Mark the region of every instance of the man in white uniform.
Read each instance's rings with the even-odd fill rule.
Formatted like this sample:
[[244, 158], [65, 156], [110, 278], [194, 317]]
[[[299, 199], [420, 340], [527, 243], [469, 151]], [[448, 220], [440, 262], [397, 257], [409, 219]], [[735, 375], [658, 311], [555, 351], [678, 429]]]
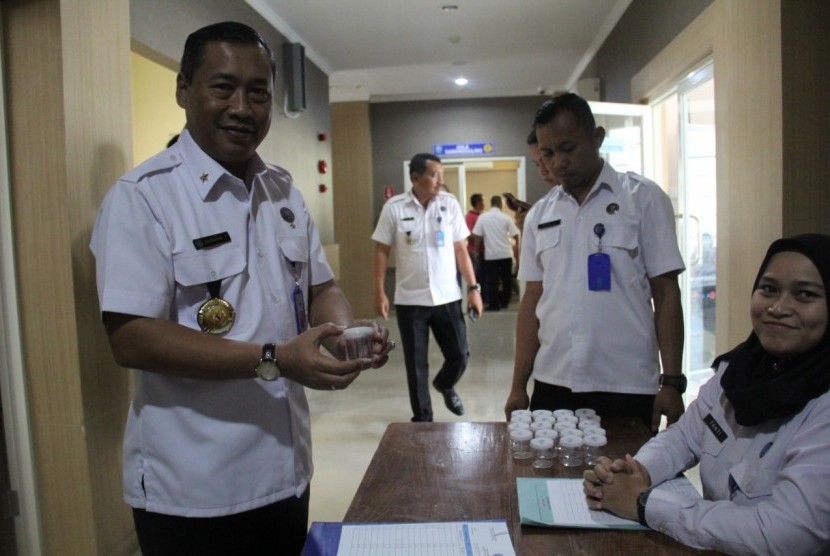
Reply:
[[272, 51], [252, 28], [228, 21], [203, 28], [187, 37], [175, 95], [187, 118], [178, 142], [122, 177], [108, 193], [98, 213], [90, 246], [96, 258], [100, 307], [113, 354], [120, 365], [134, 369], [135, 389], [124, 438], [123, 479], [125, 501], [132, 507], [141, 550], [145, 556], [175, 554], [299, 554], [306, 537], [311, 474], [310, 417], [303, 387], [337, 390], [347, 387], [365, 367], [383, 365], [393, 344], [387, 340], [388, 330], [376, 329], [373, 359], [344, 361], [321, 354], [320, 345], [341, 356], [337, 338], [352, 319], [351, 310], [326, 261], [316, 227], [287, 170], [264, 163], [255, 151], [270, 129], [275, 64]]
[[482, 312], [482, 301], [467, 248], [468, 229], [458, 202], [454, 196], [443, 191], [443, 165], [437, 156], [427, 153], [415, 155], [410, 162], [411, 190], [388, 200], [382, 210], [372, 238], [375, 244], [374, 284], [376, 313], [386, 319], [389, 313], [389, 301], [383, 288], [391, 249], [394, 244], [396, 259], [395, 305], [404, 355], [413, 422], [434, 420], [428, 384], [429, 374], [428, 350], [429, 334], [431, 329], [445, 359], [432, 384], [442, 394], [446, 407], [458, 416], [465, 410], [454, 388], [465, 370], [469, 354], [457, 272], [461, 273], [468, 285], [467, 300], [469, 308], [477, 314]]
[[512, 281], [512, 265], [514, 258], [518, 259], [518, 242], [519, 230], [511, 218], [502, 212], [502, 198], [498, 195], [491, 197], [491, 209], [479, 217], [472, 231], [477, 246], [481, 246], [483, 241], [484, 260], [483, 267], [484, 282], [483, 287], [484, 302], [486, 310], [499, 310], [508, 307], [513, 292]]
[[[513, 382], [505, 407], [507, 415], [516, 408], [546, 408], [593, 407], [602, 417], [639, 417], [656, 432], [663, 414], [671, 424], [682, 414], [685, 379], [681, 374], [683, 324], [677, 275], [685, 268], [677, 247], [672, 206], [668, 197], [654, 182], [632, 173], [618, 173], [598, 155], [606, 130], [597, 126], [587, 101], [571, 93], [548, 100], [538, 109], [534, 122], [543, 163], [559, 184], [531, 208], [525, 221], [519, 276], [527, 284], [517, 317], [517, 339]], [[533, 400], [527, 395], [527, 384], [532, 375], [534, 379]]]

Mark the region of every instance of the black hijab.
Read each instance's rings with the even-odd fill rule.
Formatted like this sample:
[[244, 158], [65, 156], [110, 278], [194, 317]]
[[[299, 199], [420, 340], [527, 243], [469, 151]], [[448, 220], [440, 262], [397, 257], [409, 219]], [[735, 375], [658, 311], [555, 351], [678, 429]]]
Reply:
[[[713, 364], [715, 368], [722, 359], [730, 363], [721, 378], [721, 384], [727, 397], [734, 409], [737, 422], [745, 426], [753, 426], [774, 418], [786, 417], [797, 413], [811, 400], [830, 390], [830, 324], [829, 322], [818, 345], [808, 352], [783, 361], [765, 351], [754, 331], [745, 342], [717, 358]], [[778, 253], [788, 251], [798, 252], [809, 258], [816, 267], [823, 281], [826, 293], [830, 292], [830, 236], [819, 234], [805, 234], [788, 238], [779, 239], [771, 244], [757, 274], [753, 288], [754, 292], [772, 257]], [[830, 302], [825, 294], [825, 299], [830, 316]]]

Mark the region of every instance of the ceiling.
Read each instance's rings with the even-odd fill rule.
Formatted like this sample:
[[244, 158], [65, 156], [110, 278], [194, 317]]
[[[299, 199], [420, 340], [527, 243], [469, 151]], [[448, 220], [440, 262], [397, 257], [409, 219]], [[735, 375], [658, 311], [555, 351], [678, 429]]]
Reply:
[[[303, 44], [307, 57], [329, 76], [331, 102], [369, 100], [373, 102], [454, 98], [520, 96], [575, 89], [578, 79], [632, 0], [245, 0], [289, 41]], [[453, 82], [458, 77], [466, 77], [470, 82], [462, 88]], [[454, 11], [441, 8], [449, 5], [458, 6]]]

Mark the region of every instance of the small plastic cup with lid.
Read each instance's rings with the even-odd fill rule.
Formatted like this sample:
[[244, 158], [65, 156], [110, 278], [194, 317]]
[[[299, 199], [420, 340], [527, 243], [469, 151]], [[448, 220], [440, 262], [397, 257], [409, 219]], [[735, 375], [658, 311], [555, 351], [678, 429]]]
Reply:
[[530, 430], [535, 431], [546, 429], [553, 429], [553, 424], [549, 421], [541, 420], [543, 421], [536, 421], [530, 424]]
[[557, 431], [561, 434], [565, 431], [571, 429], [576, 429], [576, 425], [571, 422], [561, 422], [557, 421], [557, 424], [553, 425], [553, 429]]
[[595, 415], [589, 415], [580, 418], [580, 422], [592, 422], [598, 425], [602, 424], [601, 423], [601, 418], [599, 415], [593, 414]]
[[555, 445], [559, 436], [558, 432], [552, 429], [542, 429], [540, 430], [534, 431], [534, 437], [538, 438], [542, 437], [549, 438], [553, 439]]
[[530, 423], [533, 421], [531, 416], [528, 414], [521, 414], [512, 416], [510, 421], [511, 423], [515, 422], [519, 422]]
[[557, 417], [557, 423], [562, 422], [568, 422], [573, 423], [575, 428], [579, 421], [579, 418], [574, 415], [563, 415], [559, 417]]
[[594, 465], [599, 457], [603, 456], [607, 440], [605, 436], [597, 434], [583, 436], [583, 457], [586, 465]]
[[553, 466], [554, 457], [554, 440], [550, 438], [540, 437], [531, 439], [530, 444], [533, 454], [533, 458], [532, 467], [539, 469], [549, 468]]
[[574, 410], [574, 415], [578, 417], [579, 419], [583, 419], [584, 417], [596, 415], [596, 410], [589, 408], [581, 408]]
[[532, 413], [530, 410], [524, 409], [517, 409], [511, 411], [511, 421], [514, 417], [521, 416], [525, 416], [532, 417]]
[[512, 422], [507, 425], [508, 431], [519, 430], [530, 430], [530, 423], [522, 422]]
[[560, 453], [559, 455], [561, 464], [565, 467], [575, 467], [583, 464], [583, 439], [576, 436], [569, 435], [559, 438]]
[[596, 425], [593, 425], [588, 427], [582, 428], [583, 436], [594, 435], [599, 435], [607, 437], [606, 430]]
[[567, 409], [558, 409], [553, 411], [553, 415], [557, 418], [558, 421], [561, 416], [572, 416], [574, 415], [573, 410]]
[[530, 442], [533, 437], [533, 432], [528, 429], [516, 430], [510, 431], [510, 453], [512, 458], [519, 460], [528, 459], [533, 455], [530, 446]]
[[553, 417], [553, 413], [551, 410], [543, 409], [532, 410], [531, 415], [534, 421], [539, 420], [545, 417]]

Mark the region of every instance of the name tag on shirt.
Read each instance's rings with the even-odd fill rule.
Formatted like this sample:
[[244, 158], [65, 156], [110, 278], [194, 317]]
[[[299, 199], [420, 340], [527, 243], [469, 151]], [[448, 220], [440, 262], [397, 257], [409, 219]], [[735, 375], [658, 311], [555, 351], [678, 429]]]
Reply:
[[727, 439], [728, 435], [720, 425], [711, 414], [709, 414], [703, 418], [704, 422], [720, 443], [723, 443]]
[[559, 226], [561, 223], [561, 219], [557, 219], [557, 220], [550, 221], [538, 224], [538, 229], [541, 230], [552, 227]]
[[228, 232], [222, 232], [220, 233], [199, 238], [193, 240], [194, 247], [199, 250], [230, 242], [231, 240], [230, 236]]

